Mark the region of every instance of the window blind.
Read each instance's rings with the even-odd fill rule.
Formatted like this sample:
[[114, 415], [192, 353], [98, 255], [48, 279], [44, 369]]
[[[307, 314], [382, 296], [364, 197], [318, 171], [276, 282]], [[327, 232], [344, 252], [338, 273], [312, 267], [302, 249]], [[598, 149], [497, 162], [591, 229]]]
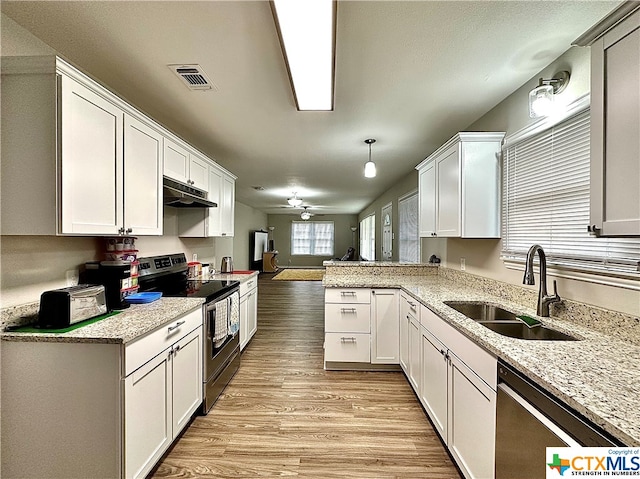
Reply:
[[524, 260], [529, 247], [534, 244], [542, 245], [547, 255], [548, 264], [567, 269], [603, 274], [639, 277], [640, 238], [598, 238], [588, 232], [590, 183], [590, 113], [588, 109], [536, 135], [507, 146], [503, 152], [503, 194], [502, 225], [503, 241], [502, 258], [508, 260]]
[[325, 222], [293, 221], [291, 232], [291, 255], [298, 255], [334, 256], [334, 222]]
[[369, 215], [360, 222], [360, 255], [364, 260], [375, 261], [375, 215]]
[[420, 259], [418, 221], [418, 194], [414, 193], [399, 200], [398, 204], [399, 226], [399, 261], [418, 263]]

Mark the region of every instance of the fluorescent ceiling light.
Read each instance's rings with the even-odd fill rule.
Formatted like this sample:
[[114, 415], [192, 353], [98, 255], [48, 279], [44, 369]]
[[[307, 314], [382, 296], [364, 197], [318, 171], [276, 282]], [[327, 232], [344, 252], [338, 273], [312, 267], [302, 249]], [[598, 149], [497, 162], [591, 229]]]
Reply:
[[287, 66], [298, 110], [333, 110], [334, 59], [335, 31], [334, 25], [335, 13], [335, 0], [273, 0], [274, 13]]

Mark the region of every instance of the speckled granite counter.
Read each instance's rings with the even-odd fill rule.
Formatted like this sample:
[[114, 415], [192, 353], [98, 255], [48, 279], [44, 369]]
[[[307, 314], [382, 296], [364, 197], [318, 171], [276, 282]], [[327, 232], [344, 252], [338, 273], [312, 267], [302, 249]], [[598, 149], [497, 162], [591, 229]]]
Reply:
[[[454, 275], [450, 275], [436, 268], [423, 274], [406, 275], [395, 270], [384, 273], [379, 262], [378, 274], [368, 274], [368, 271], [377, 271], [374, 264], [347, 274], [348, 269], [327, 267], [323, 283], [325, 287], [401, 288], [478, 344], [508, 363], [626, 444], [635, 446], [640, 445], [640, 347], [637, 342], [638, 318], [628, 318], [620, 324], [600, 324], [598, 330], [589, 322], [581, 322], [577, 319], [540, 318], [544, 324], [577, 337], [581, 341], [549, 341], [521, 340], [497, 334], [442, 303], [450, 300], [479, 301], [499, 304], [519, 314], [536, 316], [535, 309], [523, 307], [523, 302], [492, 294], [482, 288], [474, 287]], [[535, 295], [530, 306], [535, 307]], [[610, 316], [615, 321], [617, 312]]]
[[[66, 333], [30, 333], [4, 332], [0, 334], [1, 339], [7, 341], [63, 342], [92, 343], [127, 343], [177, 318], [202, 306], [204, 298], [163, 298], [151, 303], [132, 305], [118, 314]], [[3, 324], [18, 323], [15, 319], [24, 316], [36, 314], [38, 307], [38, 302], [22, 306], [3, 310]]]
[[217, 273], [211, 276], [211, 279], [222, 280], [227, 280], [245, 282], [249, 280], [258, 276], [259, 271], [253, 271], [250, 273], [237, 274], [231, 273]]

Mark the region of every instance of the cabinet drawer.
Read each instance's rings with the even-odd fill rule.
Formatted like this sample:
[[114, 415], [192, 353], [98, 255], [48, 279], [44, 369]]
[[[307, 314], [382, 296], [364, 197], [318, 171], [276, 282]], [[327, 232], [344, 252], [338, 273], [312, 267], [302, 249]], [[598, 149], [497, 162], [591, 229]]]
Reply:
[[325, 362], [349, 362], [370, 363], [370, 334], [356, 333], [325, 333]]
[[325, 305], [325, 332], [349, 332], [370, 333], [370, 305], [366, 304], [337, 304], [331, 303]]
[[422, 305], [421, 318], [421, 324], [469, 367], [474, 372], [488, 384], [495, 391], [497, 387], [497, 359], [492, 355], [456, 329], [426, 307]]
[[257, 288], [257, 277], [252, 277], [252, 278], [246, 281], [241, 282], [240, 285], [239, 292], [240, 296], [243, 296], [252, 290]]
[[203, 313], [201, 308], [198, 309], [167, 323], [146, 335], [126, 345], [125, 350], [125, 370], [124, 375], [126, 376], [192, 331], [203, 324]]
[[370, 304], [370, 289], [366, 288], [325, 288], [325, 303], [363, 303]]

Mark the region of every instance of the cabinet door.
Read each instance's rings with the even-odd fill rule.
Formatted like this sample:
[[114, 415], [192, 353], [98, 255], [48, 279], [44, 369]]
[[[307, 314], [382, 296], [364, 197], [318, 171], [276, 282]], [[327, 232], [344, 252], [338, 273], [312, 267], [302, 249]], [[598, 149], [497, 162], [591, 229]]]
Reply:
[[450, 363], [449, 396], [450, 400], [449, 409], [449, 434], [447, 443], [450, 450], [464, 474], [468, 478], [490, 479], [494, 477], [495, 443], [496, 392], [483, 381], [454, 354], [449, 351]]
[[436, 159], [437, 194], [436, 219], [436, 233], [439, 236], [450, 237], [460, 237], [460, 225], [461, 221], [460, 208], [461, 188], [459, 144], [455, 144], [443, 153], [442, 156]]
[[398, 294], [398, 290], [383, 290], [372, 290], [371, 303], [371, 363], [392, 364], [399, 364], [399, 315]]
[[249, 309], [249, 298], [248, 293], [240, 297], [239, 309], [240, 323], [240, 348], [242, 352], [248, 342], [248, 333], [249, 325], [248, 327]]
[[410, 320], [409, 311], [409, 305], [407, 299], [404, 295], [401, 295], [400, 303], [399, 332], [399, 357], [400, 365], [408, 378], [409, 376], [409, 324]]
[[203, 385], [202, 366], [202, 325], [188, 334], [173, 346], [172, 361], [172, 425], [173, 437], [177, 436], [188, 423], [193, 413], [202, 402]]
[[254, 336], [257, 331], [257, 318], [258, 296], [258, 292], [257, 288], [253, 288], [248, 294], [249, 295], [247, 308], [248, 310], [248, 326], [247, 342]]
[[235, 180], [227, 175], [223, 175], [221, 201], [222, 205], [221, 212], [221, 236], [234, 236], [234, 225], [235, 203]]
[[616, 236], [621, 235], [640, 236], [640, 133], [640, 27], [640, 10], [603, 36], [591, 46], [592, 57], [591, 116], [591, 224], [599, 228], [602, 236]]
[[63, 75], [61, 79], [61, 125], [60, 129], [61, 141], [61, 232], [71, 234], [105, 234], [116, 235], [123, 224], [123, 116], [123, 112], [116, 106], [74, 80]]
[[189, 176], [190, 184], [194, 187], [207, 192], [209, 188], [209, 163], [203, 159], [190, 153], [189, 158]]
[[162, 235], [163, 216], [162, 195], [162, 153], [163, 137], [159, 132], [145, 124], [125, 114], [124, 133], [124, 227], [128, 234], [141, 235]]
[[444, 345], [422, 326], [421, 331], [421, 363], [422, 369], [421, 374], [422, 378], [419, 397], [439, 434], [446, 443], [447, 439], [447, 431], [448, 405], [447, 400], [448, 368], [447, 351]]
[[219, 205], [215, 208], [209, 208], [207, 214], [207, 236], [217, 237], [222, 235], [222, 214], [224, 207], [222, 202], [223, 178], [223, 173], [215, 166], [210, 166], [209, 171], [209, 178], [208, 199]]
[[437, 196], [436, 185], [436, 163], [434, 160], [419, 171], [419, 237], [430, 237], [436, 235], [436, 200]]
[[170, 140], [165, 137], [164, 142], [163, 174], [168, 177], [180, 182], [187, 184], [189, 183], [189, 153], [185, 148]]
[[421, 340], [420, 323], [413, 316], [409, 315], [409, 366], [409, 380], [414, 390], [418, 395], [420, 391], [420, 386], [422, 382], [421, 377]]
[[125, 378], [125, 419], [125, 478], [144, 478], [154, 465], [172, 441], [171, 371], [170, 349], [167, 349], [150, 361]]

